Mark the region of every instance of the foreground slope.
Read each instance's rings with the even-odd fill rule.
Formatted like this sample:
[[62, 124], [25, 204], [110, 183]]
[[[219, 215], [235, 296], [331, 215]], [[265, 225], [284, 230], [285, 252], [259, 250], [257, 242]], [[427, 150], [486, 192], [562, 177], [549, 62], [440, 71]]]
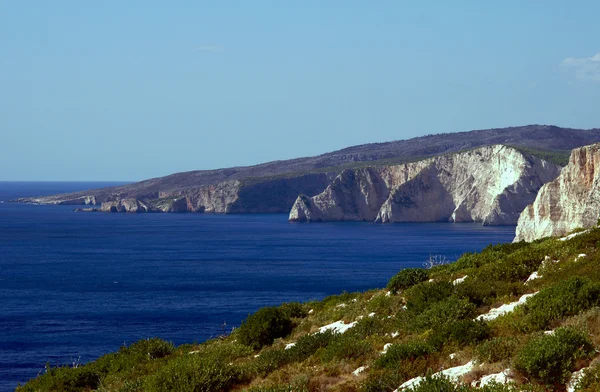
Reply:
[[488, 392], [600, 390], [600, 264], [600, 228], [561, 239], [550, 238], [532, 243], [525, 242], [492, 246], [476, 254], [467, 253], [451, 264], [436, 265], [434, 258], [429, 269], [405, 269], [391, 279], [387, 288], [360, 293], [347, 293], [303, 304], [294, 303], [259, 310], [231, 333], [201, 344], [190, 344], [177, 347], [159, 339], [143, 340], [80, 367], [49, 368], [17, 391], [253, 391], [353, 391], [376, 392], [397, 390], [463, 392], [480, 390]]
[[534, 202], [525, 209], [519, 218], [515, 241], [530, 241], [548, 236], [563, 235], [577, 228], [587, 228], [595, 226], [600, 216], [600, 144], [596, 144], [572, 150], [568, 164], [557, 179], [543, 186]]
[[433, 221], [476, 222], [492, 225], [515, 225], [521, 211], [534, 200], [537, 192], [542, 185], [556, 178], [560, 171], [559, 166], [509, 147], [497, 145], [474, 149], [470, 151], [437, 157], [413, 163], [397, 165], [344, 170], [322, 193], [311, 198], [303, 195], [297, 199], [290, 213], [290, 221], [332, 221], [351, 220], [385, 222], [429, 222]]
[[541, 125], [527, 126], [433, 135], [400, 141], [360, 145], [313, 157], [271, 162], [253, 166], [178, 173], [122, 186], [59, 195], [25, 198], [17, 200], [23, 202], [80, 205], [98, 205], [106, 203], [100, 210], [111, 212], [230, 212], [289, 212], [298, 194], [315, 195], [322, 192], [344, 168], [368, 164], [375, 165], [409, 162], [486, 145], [503, 144], [535, 149], [547, 158], [552, 158], [562, 162], [562, 157], [573, 148], [600, 141], [600, 129], [580, 130]]

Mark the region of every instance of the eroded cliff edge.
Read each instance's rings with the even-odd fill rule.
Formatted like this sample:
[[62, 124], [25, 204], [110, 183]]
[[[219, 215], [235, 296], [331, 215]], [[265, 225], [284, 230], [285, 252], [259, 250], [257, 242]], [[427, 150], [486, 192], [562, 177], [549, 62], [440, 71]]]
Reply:
[[145, 191], [139, 187], [130, 192], [127, 187], [116, 187], [77, 193], [34, 198], [19, 199], [18, 201], [32, 203], [86, 206], [90, 208], [81, 208], [77, 210], [92, 211], [140, 213], [153, 212], [202, 212], [225, 213], [287, 213], [299, 193], [304, 192], [315, 195], [327, 187], [338, 173], [334, 172], [324, 172], [299, 175], [277, 176], [267, 178], [232, 180], [171, 190]]
[[555, 179], [560, 173], [559, 166], [503, 145], [494, 145], [456, 154], [441, 156], [417, 162], [397, 165], [344, 170], [322, 193], [312, 197], [300, 195], [292, 207], [289, 218], [293, 221], [363, 221], [386, 222], [430, 222], [439, 221], [462, 222], [481, 222], [487, 225], [513, 225], [517, 223], [520, 214], [527, 205], [533, 202], [539, 189], [546, 183]]
[[574, 149], [570, 156], [569, 162], [557, 179], [544, 185], [540, 190], [533, 204], [527, 206], [520, 216], [516, 232], [515, 242], [524, 240], [530, 241], [549, 236], [562, 236], [578, 228], [587, 228], [596, 226], [600, 213], [600, 143]]

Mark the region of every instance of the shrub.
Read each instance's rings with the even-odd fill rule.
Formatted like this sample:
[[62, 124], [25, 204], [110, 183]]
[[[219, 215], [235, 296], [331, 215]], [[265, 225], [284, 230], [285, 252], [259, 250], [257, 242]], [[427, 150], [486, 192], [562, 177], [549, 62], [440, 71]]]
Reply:
[[270, 350], [263, 350], [260, 355], [256, 360], [249, 363], [243, 368], [243, 372], [249, 376], [253, 377], [258, 376], [263, 377], [282, 366], [288, 363], [290, 357], [287, 351], [289, 350], [277, 349], [272, 349]]
[[391, 278], [386, 288], [393, 293], [409, 288], [417, 284], [428, 280], [429, 276], [428, 271], [422, 268], [409, 268], [399, 271], [395, 276]]
[[475, 356], [479, 363], [493, 363], [505, 360], [511, 358], [518, 347], [518, 342], [515, 338], [509, 337], [498, 337], [482, 343], [475, 348]]
[[242, 344], [246, 345], [255, 349], [259, 349], [266, 345], [272, 344], [274, 339], [287, 336], [292, 331], [292, 323], [290, 318], [280, 309], [272, 307], [266, 307], [260, 309], [243, 321], [238, 331], [238, 338]]
[[21, 392], [37, 391], [64, 392], [74, 392], [84, 390], [96, 389], [100, 381], [100, 377], [96, 371], [89, 364], [79, 368], [59, 367], [51, 368], [47, 364], [45, 374], [41, 375], [34, 379], [29, 381], [26, 385], [16, 389]]
[[46, 373], [31, 381], [23, 387], [23, 391], [33, 390], [56, 391], [77, 391], [97, 388], [101, 380], [108, 374], [129, 371], [135, 368], [140, 368], [151, 361], [171, 355], [174, 350], [173, 344], [157, 338], [151, 338], [138, 341], [129, 346], [122, 346], [118, 352], [105, 355], [93, 362], [77, 368], [61, 367], [52, 368], [48, 366]]
[[283, 366], [293, 363], [303, 361], [308, 358], [321, 348], [327, 347], [335, 335], [330, 331], [306, 335], [298, 339], [295, 345], [287, 350], [279, 349], [264, 350], [256, 360], [249, 363], [245, 366], [243, 370], [247, 375], [264, 377], [271, 372]]
[[420, 357], [413, 360], [397, 362], [395, 366], [388, 367], [381, 369], [373, 369], [367, 376], [367, 377], [360, 386], [360, 390], [364, 392], [372, 392], [391, 391], [395, 390], [404, 382], [420, 374], [425, 373], [428, 369], [433, 367], [434, 363], [429, 362], [427, 358]]
[[441, 348], [445, 344], [451, 341], [456, 343], [462, 346], [475, 344], [489, 338], [490, 334], [490, 328], [484, 321], [464, 320], [460, 320], [454, 322], [441, 325], [433, 330], [429, 336], [428, 341], [431, 345], [437, 348]]
[[286, 303], [282, 304], [279, 308], [287, 317], [292, 318], [302, 318], [307, 317], [308, 313], [304, 306], [297, 302]]
[[164, 366], [159, 368], [157, 372], [152, 376], [148, 378], [144, 390], [150, 392], [174, 391], [177, 392], [210, 392], [230, 389], [230, 387], [240, 380], [241, 372], [237, 367], [216, 359], [210, 356], [192, 354], [183, 356], [170, 361]]
[[374, 351], [370, 344], [364, 340], [350, 334], [336, 334], [324, 351], [321, 356], [322, 360], [328, 362], [333, 360], [350, 359], [360, 358]]
[[408, 310], [414, 313], [421, 313], [435, 303], [446, 299], [452, 295], [454, 287], [450, 282], [439, 281], [441, 282], [425, 282], [414, 286], [408, 290], [405, 294], [407, 301], [406, 305]]
[[468, 302], [467, 300], [451, 297], [447, 299], [436, 303], [428, 309], [419, 314], [414, 320], [414, 326], [418, 329], [427, 329], [436, 327], [444, 324], [453, 322], [467, 318], [474, 318], [476, 306]]
[[134, 343], [128, 347], [124, 346], [119, 349], [119, 354], [129, 356], [144, 357], [148, 357], [148, 359], [154, 359], [163, 358], [173, 353], [174, 345], [171, 343], [155, 337], [156, 338], [144, 339]]
[[365, 317], [357, 322], [357, 324], [350, 330], [345, 334], [349, 334], [355, 336], [360, 339], [363, 339], [373, 335], [383, 335], [387, 330], [391, 324], [390, 319], [384, 319], [376, 317]]
[[539, 330], [548, 327], [552, 321], [561, 319], [567, 316], [575, 315], [598, 304], [600, 299], [600, 283], [596, 283], [586, 278], [574, 277], [543, 289], [535, 296], [529, 299], [524, 308], [525, 315], [524, 320], [524, 328], [527, 330]]
[[596, 364], [588, 369], [584, 372], [583, 376], [577, 384], [576, 391], [581, 392], [595, 392], [600, 390], [600, 364]]
[[523, 347], [517, 355], [515, 362], [515, 368], [531, 378], [548, 385], [560, 384], [564, 384], [569, 378], [576, 360], [589, 357], [594, 351], [594, 347], [590, 339], [583, 333], [575, 329], [569, 327], [556, 329], [554, 334], [541, 336], [532, 340]]
[[432, 346], [425, 342], [419, 341], [414, 341], [405, 343], [392, 345], [385, 354], [381, 355], [374, 363], [374, 368], [379, 369], [396, 367], [402, 361], [409, 360], [413, 361], [417, 358], [424, 357], [432, 353], [434, 350]]
[[336, 335], [330, 331], [324, 331], [326, 332], [305, 335], [298, 339], [295, 345], [286, 351], [287, 357], [286, 363], [296, 362], [300, 362], [306, 359], [315, 353], [318, 349], [327, 347]]

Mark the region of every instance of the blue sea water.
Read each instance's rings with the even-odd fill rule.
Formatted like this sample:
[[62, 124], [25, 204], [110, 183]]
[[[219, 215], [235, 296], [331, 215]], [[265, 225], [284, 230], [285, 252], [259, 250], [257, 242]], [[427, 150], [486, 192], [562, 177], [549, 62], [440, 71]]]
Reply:
[[178, 344], [203, 341], [222, 332], [220, 325], [236, 326], [250, 313], [262, 306], [279, 304], [286, 301], [307, 301], [346, 291], [356, 291], [385, 286], [389, 278], [402, 268], [420, 266], [432, 255], [443, 255], [452, 260], [467, 251], [477, 251], [492, 243], [511, 242], [515, 227], [484, 227], [478, 224], [407, 224], [335, 223], [301, 224], [288, 223], [286, 215], [134, 214], [74, 213], [70, 206], [44, 206], [7, 203], [12, 198], [66, 192], [113, 184], [105, 183], [0, 183], [0, 228], [0, 391], [8, 391], [40, 373], [47, 362], [53, 365], [87, 361], [142, 338], [158, 336]]

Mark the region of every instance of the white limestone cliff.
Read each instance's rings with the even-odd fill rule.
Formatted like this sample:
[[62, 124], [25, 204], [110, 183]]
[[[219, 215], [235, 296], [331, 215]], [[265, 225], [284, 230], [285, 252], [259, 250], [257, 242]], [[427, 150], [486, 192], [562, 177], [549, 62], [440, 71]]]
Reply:
[[587, 228], [596, 226], [600, 213], [600, 143], [575, 149], [572, 152], [568, 164], [562, 171], [560, 176], [542, 187], [533, 203], [525, 208], [519, 219], [516, 233], [515, 242], [522, 241], [530, 241], [549, 236], [562, 236], [577, 228]]
[[310, 198], [303, 195], [298, 197], [290, 213], [289, 219], [293, 221], [335, 221], [418, 222], [448, 221], [453, 222], [481, 222], [487, 225], [515, 225], [523, 209], [534, 200], [538, 190], [544, 184], [555, 179], [560, 173], [559, 166], [521, 152], [513, 148], [499, 145], [478, 148], [467, 152], [442, 156], [407, 164], [344, 170], [322, 193]]

